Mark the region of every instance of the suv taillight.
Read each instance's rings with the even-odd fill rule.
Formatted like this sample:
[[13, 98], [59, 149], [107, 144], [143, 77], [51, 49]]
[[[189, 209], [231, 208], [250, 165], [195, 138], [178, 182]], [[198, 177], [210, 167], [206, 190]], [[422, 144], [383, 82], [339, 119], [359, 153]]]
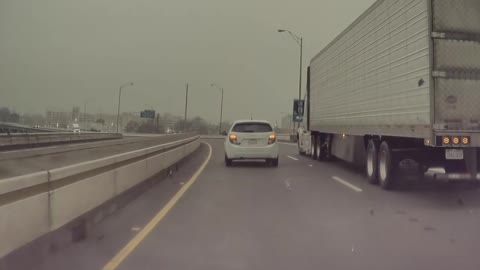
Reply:
[[238, 144], [237, 136], [235, 134], [231, 134], [230, 136], [229, 134], [229, 139], [232, 144]]
[[270, 136], [269, 134], [268, 144], [270, 145], [276, 142], [276, 136], [275, 134], [271, 134]]

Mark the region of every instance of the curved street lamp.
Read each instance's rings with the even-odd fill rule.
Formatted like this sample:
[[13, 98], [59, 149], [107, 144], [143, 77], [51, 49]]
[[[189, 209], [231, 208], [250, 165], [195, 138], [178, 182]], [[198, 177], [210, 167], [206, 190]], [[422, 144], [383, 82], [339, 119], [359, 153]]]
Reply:
[[[281, 29], [280, 29], [276, 31], [280, 33], [282, 33], [287, 32], [292, 38], [298, 44], [300, 48], [300, 62], [299, 81], [299, 91], [298, 98], [300, 101], [301, 97], [302, 79], [302, 70], [303, 62], [302, 64], [303, 58], [303, 38], [298, 36], [290, 31], [289, 30]], [[298, 125], [300, 126], [300, 122]]]

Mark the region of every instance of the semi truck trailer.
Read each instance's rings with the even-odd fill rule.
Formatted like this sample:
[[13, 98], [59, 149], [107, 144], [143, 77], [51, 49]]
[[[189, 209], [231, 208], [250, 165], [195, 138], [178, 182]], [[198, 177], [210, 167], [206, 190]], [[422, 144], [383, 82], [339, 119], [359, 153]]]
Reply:
[[444, 167], [445, 173], [433, 175], [437, 179], [449, 181], [458, 180], [480, 180], [479, 166], [480, 142], [480, 0], [378, 0], [345, 30], [311, 60], [307, 72], [307, 105], [306, 128], [298, 131], [299, 152], [322, 162], [334, 158], [354, 163], [364, 168], [369, 182], [390, 190], [404, 172], [423, 174], [431, 167]]

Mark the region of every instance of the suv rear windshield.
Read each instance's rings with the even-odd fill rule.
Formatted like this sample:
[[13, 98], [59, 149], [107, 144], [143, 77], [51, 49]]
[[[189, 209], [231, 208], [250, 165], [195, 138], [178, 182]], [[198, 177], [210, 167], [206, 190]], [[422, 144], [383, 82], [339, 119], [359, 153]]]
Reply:
[[237, 124], [233, 127], [232, 132], [247, 133], [261, 133], [270, 132], [272, 131], [272, 127], [268, 124], [264, 123], [240, 123], [238, 124]]

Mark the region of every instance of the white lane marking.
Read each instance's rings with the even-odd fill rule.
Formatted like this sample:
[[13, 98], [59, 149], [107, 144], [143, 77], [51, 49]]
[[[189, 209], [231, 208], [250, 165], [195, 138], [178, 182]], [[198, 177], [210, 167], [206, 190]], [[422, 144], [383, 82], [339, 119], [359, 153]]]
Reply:
[[336, 176], [334, 176], [331, 178], [338, 182], [352, 189], [357, 192], [361, 192], [364, 191], [360, 188]]
[[291, 156], [286, 156], [289, 158], [293, 160], [297, 161], [300, 160], [296, 158]]
[[289, 179], [286, 179], [284, 182], [287, 190], [291, 190], [291, 185]]
[[37, 150], [37, 149], [40, 150], [56, 148], [59, 146], [50, 146], [50, 147], [34, 148], [24, 149], [18, 150], [14, 150], [10, 151], [0, 152], [0, 154], [6, 154], [11, 153], [24, 152], [28, 151]]
[[208, 146], [209, 150], [208, 155], [201, 166], [197, 170], [195, 173], [177, 193], [168, 202], [145, 226], [144, 228], [139, 231], [137, 235], [128, 242], [102, 269], [105, 270], [113, 270], [117, 269], [120, 265], [137, 247], [159, 224], [167, 215], [174, 207], [182, 197], [188, 190], [197, 180], [207, 166], [212, 156], [212, 148], [210, 144], [202, 142]]
[[313, 165], [311, 164], [307, 165], [310, 167], [313, 167]]

